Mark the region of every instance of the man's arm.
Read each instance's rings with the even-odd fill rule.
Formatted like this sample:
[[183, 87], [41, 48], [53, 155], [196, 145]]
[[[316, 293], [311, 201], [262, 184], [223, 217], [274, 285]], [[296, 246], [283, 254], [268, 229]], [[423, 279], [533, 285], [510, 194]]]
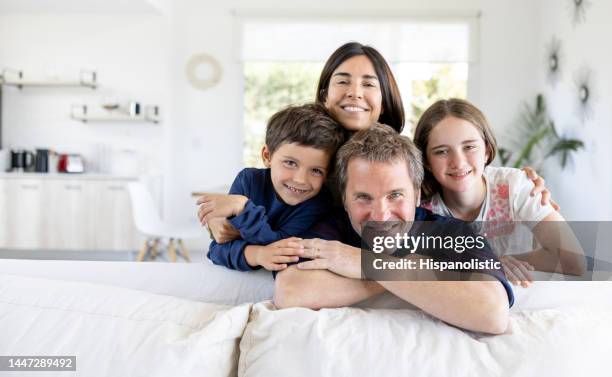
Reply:
[[381, 285], [375, 282], [343, 277], [327, 270], [300, 270], [294, 265], [282, 271], [276, 276], [274, 299], [275, 306], [279, 308], [298, 307], [304, 307], [313, 309], [328, 308], [334, 308], [352, 305], [359, 302], [384, 292], [385, 290]]
[[[506, 291], [500, 282], [493, 278], [483, 274], [479, 274], [478, 281], [379, 281], [380, 285], [402, 299], [413, 304], [431, 315], [451, 324], [465, 329], [495, 334], [500, 334], [506, 331], [508, 324], [508, 299]], [[492, 279], [485, 281], [486, 277]]]

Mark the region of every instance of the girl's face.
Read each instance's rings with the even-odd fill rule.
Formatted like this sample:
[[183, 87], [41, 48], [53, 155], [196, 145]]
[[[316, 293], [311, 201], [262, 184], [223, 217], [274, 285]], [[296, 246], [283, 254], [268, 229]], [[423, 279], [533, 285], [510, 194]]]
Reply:
[[373, 65], [367, 56], [359, 55], [345, 60], [333, 73], [327, 91], [325, 106], [339, 123], [348, 130], [355, 131], [366, 129], [379, 119], [382, 106], [382, 94], [379, 81]]
[[485, 143], [478, 128], [468, 121], [454, 117], [447, 117], [431, 129], [428, 141], [426, 155], [428, 168], [444, 190], [455, 192], [466, 192], [477, 187], [482, 181], [483, 172], [488, 156]]

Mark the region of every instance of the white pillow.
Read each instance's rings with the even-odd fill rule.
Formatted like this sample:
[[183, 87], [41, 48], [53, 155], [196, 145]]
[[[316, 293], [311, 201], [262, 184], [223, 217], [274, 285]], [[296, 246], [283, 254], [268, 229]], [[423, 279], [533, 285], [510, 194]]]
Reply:
[[[372, 375], [447, 376], [549, 375], [564, 376], [587, 375], [603, 375], [608, 372], [607, 365], [608, 342], [612, 334], [611, 316], [612, 310], [563, 312], [555, 310], [511, 314], [511, 329], [505, 335], [491, 336], [464, 331], [446, 324], [419, 311], [401, 310], [348, 308], [312, 310], [300, 308], [275, 310], [271, 303], [260, 303], [253, 306], [251, 318], [240, 343], [240, 355], [238, 375], [242, 377], [283, 375], [292, 376], [368, 376]], [[588, 342], [591, 347], [582, 347], [583, 342]]]
[[191, 301], [122, 288], [79, 282], [71, 282], [6, 275], [0, 276], [0, 355], [26, 356], [31, 355], [44, 355], [75, 356], [78, 375], [95, 376], [227, 376], [236, 374], [238, 343], [248, 319], [251, 304], [232, 307]]

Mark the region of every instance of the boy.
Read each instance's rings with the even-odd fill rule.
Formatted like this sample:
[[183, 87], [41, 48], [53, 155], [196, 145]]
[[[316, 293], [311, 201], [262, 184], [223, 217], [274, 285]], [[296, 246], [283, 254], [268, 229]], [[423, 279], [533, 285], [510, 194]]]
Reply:
[[216, 264], [243, 271], [263, 267], [274, 272], [287, 267], [287, 263], [297, 261], [298, 257], [288, 251], [286, 255], [277, 249], [267, 248], [263, 246], [288, 237], [300, 235], [323, 217], [332, 206], [331, 195], [323, 186], [332, 166], [332, 158], [345, 139], [345, 130], [330, 117], [322, 105], [308, 104], [299, 106], [291, 106], [273, 115], [267, 125], [265, 145], [262, 150], [262, 158], [266, 169], [246, 168], [240, 172], [233, 183], [229, 193], [236, 204], [231, 212], [230, 223], [241, 234], [239, 239], [220, 244], [213, 240], [207, 256]]

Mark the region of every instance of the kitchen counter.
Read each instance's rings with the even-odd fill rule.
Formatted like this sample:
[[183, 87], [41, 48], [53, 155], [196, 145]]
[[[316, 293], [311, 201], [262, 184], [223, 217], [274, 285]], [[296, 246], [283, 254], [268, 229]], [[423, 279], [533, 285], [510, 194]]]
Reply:
[[47, 173], [25, 172], [5, 172], [0, 174], [0, 179], [4, 178], [13, 179], [42, 179], [59, 180], [63, 179], [68, 180], [80, 179], [85, 180], [136, 180], [139, 178], [135, 176], [126, 176], [97, 173]]

